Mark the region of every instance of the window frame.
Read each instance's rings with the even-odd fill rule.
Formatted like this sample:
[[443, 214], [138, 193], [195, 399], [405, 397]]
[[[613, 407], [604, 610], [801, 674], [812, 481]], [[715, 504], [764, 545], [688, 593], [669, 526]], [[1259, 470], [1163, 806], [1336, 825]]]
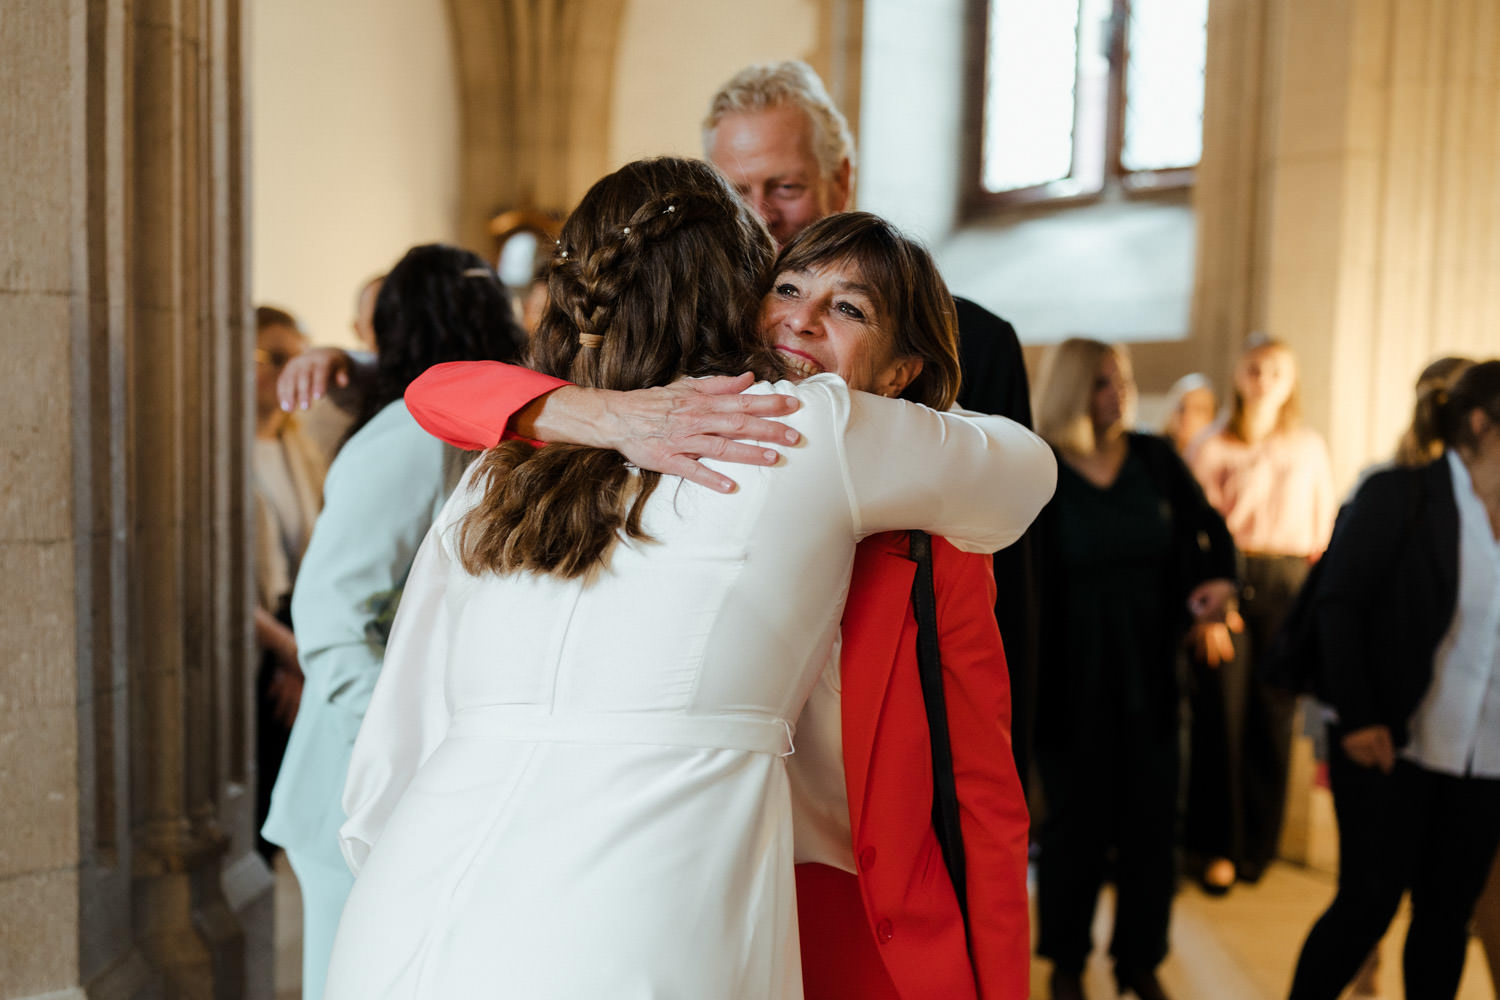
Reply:
[[[1060, 207], [1100, 202], [1117, 193], [1128, 198], [1183, 192], [1196, 181], [1196, 166], [1153, 170], [1129, 170], [1122, 164], [1125, 110], [1128, 97], [1129, 18], [1131, 0], [1112, 0], [1105, 115], [1103, 175], [1098, 185], [1071, 175], [1076, 168], [1076, 140], [1074, 158], [1067, 178], [1000, 192], [987, 191], [983, 182], [987, 51], [990, 23], [990, 0], [970, 0], [969, 19], [975, 30], [970, 31], [964, 66], [966, 103], [963, 155], [964, 213], [967, 218], [1008, 209]], [[1075, 101], [1075, 133], [1080, 111]]]

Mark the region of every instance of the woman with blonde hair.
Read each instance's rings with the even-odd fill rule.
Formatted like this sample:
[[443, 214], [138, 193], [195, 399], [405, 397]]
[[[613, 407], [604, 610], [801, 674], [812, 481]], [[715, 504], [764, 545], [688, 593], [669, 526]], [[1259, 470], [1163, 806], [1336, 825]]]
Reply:
[[1154, 972], [1167, 952], [1167, 932], [1175, 880], [1174, 841], [1179, 763], [1176, 649], [1191, 622], [1222, 619], [1234, 589], [1235, 557], [1230, 535], [1168, 440], [1129, 431], [1136, 394], [1128, 356], [1119, 346], [1074, 337], [1055, 346], [1044, 360], [1036, 391], [1036, 429], [1059, 456], [1058, 490], [1038, 521], [1042, 624], [1035, 754], [1047, 808], [1037, 872], [1040, 954], [1054, 961], [1051, 995], [1057, 1000], [1083, 997], [1081, 973], [1089, 953], [1094, 909], [1113, 847], [1117, 903], [1111, 952], [1119, 985], [1144, 1000], [1166, 997]]
[[1189, 856], [1202, 864], [1201, 885], [1212, 894], [1223, 894], [1237, 880], [1256, 881], [1276, 854], [1282, 826], [1296, 699], [1266, 677], [1271, 641], [1315, 560], [1327, 544], [1337, 506], [1326, 445], [1318, 434], [1301, 424], [1296, 359], [1285, 342], [1256, 336], [1235, 365], [1233, 404], [1224, 427], [1200, 441], [1187, 460], [1208, 498], [1224, 518], [1244, 559], [1240, 610], [1245, 626], [1233, 657], [1220, 664], [1200, 664], [1194, 684], [1192, 757], [1184, 840]]

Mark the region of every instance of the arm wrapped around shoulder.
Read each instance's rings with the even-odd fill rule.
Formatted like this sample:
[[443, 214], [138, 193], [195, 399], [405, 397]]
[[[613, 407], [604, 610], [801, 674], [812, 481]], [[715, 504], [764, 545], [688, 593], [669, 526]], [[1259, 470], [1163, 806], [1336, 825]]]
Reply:
[[851, 391], [843, 445], [846, 476], [854, 502], [857, 532], [862, 536], [889, 530], [920, 529], [946, 538], [962, 551], [992, 553], [1017, 541], [1055, 492], [1057, 462], [1049, 446], [1030, 430], [1007, 418], [959, 412], [940, 412], [906, 401]]

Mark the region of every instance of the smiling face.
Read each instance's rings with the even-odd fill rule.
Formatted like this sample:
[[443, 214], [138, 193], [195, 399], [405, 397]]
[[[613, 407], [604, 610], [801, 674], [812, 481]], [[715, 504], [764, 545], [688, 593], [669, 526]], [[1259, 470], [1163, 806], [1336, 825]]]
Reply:
[[833, 262], [804, 269], [779, 271], [761, 305], [759, 326], [762, 337], [778, 351], [795, 377], [806, 377], [823, 372], [837, 373], [853, 389], [896, 397], [923, 368], [920, 358], [895, 356], [892, 324], [857, 268], [847, 263]]
[[848, 200], [850, 167], [847, 159], [832, 178], [824, 176], [815, 151], [813, 129], [806, 113], [794, 106], [779, 106], [760, 111], [727, 114], [716, 124], [707, 156], [735, 190], [765, 222], [779, 246], [786, 243], [806, 226], [829, 214], [843, 210]]

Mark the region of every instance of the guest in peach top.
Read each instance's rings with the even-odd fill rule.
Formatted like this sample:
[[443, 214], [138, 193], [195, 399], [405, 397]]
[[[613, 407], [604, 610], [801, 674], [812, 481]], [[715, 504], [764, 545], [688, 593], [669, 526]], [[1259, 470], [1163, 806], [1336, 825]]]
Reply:
[[1189, 855], [1203, 862], [1202, 884], [1209, 893], [1222, 894], [1238, 879], [1255, 881], [1275, 855], [1281, 830], [1295, 706], [1295, 697], [1266, 683], [1263, 664], [1273, 636], [1314, 561], [1327, 545], [1337, 507], [1326, 445], [1317, 433], [1300, 425], [1295, 357], [1284, 343], [1262, 338], [1249, 344], [1235, 368], [1233, 407], [1224, 427], [1200, 440], [1187, 459], [1210, 501], [1223, 516], [1244, 559], [1241, 605], [1244, 626], [1231, 661], [1219, 664], [1199, 663], [1193, 699], [1192, 761], [1184, 836]]

